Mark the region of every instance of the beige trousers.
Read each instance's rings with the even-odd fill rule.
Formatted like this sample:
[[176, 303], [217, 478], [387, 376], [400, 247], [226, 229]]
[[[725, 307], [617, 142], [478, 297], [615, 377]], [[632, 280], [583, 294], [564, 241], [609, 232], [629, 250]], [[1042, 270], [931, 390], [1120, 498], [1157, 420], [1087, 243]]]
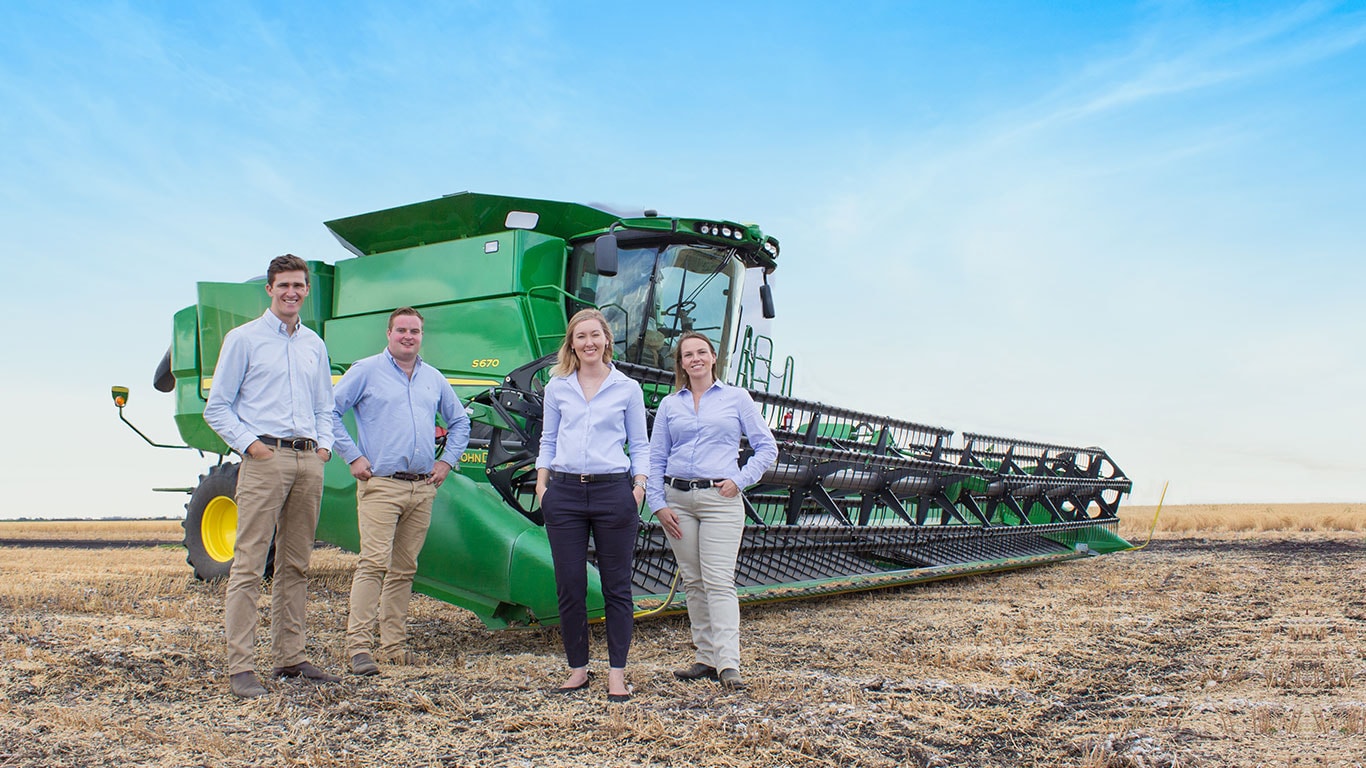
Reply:
[[313, 548], [323, 486], [323, 462], [316, 452], [274, 448], [272, 456], [264, 459], [242, 458], [236, 489], [238, 517], [234, 555], [225, 596], [225, 626], [229, 675], [255, 669], [254, 645], [259, 618], [258, 606], [264, 569], [272, 537], [275, 541], [275, 561], [271, 592], [271, 655], [277, 668], [305, 661], [305, 613], [308, 568]]
[[361, 550], [350, 593], [350, 612], [345, 641], [347, 658], [361, 652], [372, 653], [374, 649], [374, 626], [378, 620], [381, 659], [403, 649], [407, 640], [406, 619], [418, 557], [429, 527], [436, 487], [421, 481], [405, 481], [381, 476], [357, 483], [357, 508]]
[[716, 487], [686, 491], [666, 486], [666, 502], [678, 516], [683, 537], [669, 540], [679, 567], [695, 648], [695, 661], [720, 669], [738, 669], [740, 665], [740, 614], [735, 582], [735, 568], [744, 526], [743, 500], [739, 496], [725, 499]]

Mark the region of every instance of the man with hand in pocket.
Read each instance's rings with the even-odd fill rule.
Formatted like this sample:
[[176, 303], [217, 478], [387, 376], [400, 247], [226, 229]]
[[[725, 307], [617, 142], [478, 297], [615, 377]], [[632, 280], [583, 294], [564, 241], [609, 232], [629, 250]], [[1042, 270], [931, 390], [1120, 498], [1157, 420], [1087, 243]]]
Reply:
[[[361, 551], [352, 586], [345, 652], [354, 675], [377, 675], [374, 627], [379, 622], [379, 660], [391, 663], [411, 663], [415, 659], [407, 647], [406, 617], [417, 563], [430, 523], [434, 497], [468, 445], [470, 420], [445, 375], [419, 358], [424, 319], [417, 309], [403, 306], [389, 315], [386, 350], [355, 362], [336, 385], [332, 424], [335, 446], [357, 480], [357, 509]], [[435, 417], [439, 412], [448, 429], [442, 459], [435, 460]], [[343, 415], [355, 409], [358, 441], [353, 442], [343, 423]]]
[[272, 300], [261, 317], [230, 330], [224, 337], [204, 414], [205, 420], [232, 449], [242, 455], [235, 496], [238, 515], [234, 553], [225, 599], [225, 630], [230, 691], [244, 699], [268, 694], [255, 673], [254, 649], [261, 584], [272, 539], [276, 552], [271, 605], [271, 652], [276, 664], [273, 675], [333, 683], [341, 679], [312, 665], [306, 658], [305, 610], [308, 570], [315, 538], [323, 486], [323, 464], [331, 458], [333, 402], [329, 359], [323, 340], [299, 320], [311, 284], [306, 262], [288, 253], [270, 261], [265, 289]]

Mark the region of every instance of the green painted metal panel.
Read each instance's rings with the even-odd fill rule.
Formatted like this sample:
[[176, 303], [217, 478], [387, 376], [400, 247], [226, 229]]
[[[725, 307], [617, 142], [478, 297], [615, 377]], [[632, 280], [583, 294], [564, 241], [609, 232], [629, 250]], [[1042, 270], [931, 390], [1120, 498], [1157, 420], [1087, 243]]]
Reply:
[[336, 264], [337, 284], [334, 318], [391, 310], [401, 306], [423, 307], [429, 305], [493, 297], [524, 291], [528, 285], [560, 284], [563, 280], [566, 247], [561, 239], [530, 232], [503, 232], [480, 239], [415, 247], [371, 257], [345, 260]]
[[[514, 295], [474, 302], [421, 308], [425, 319], [422, 359], [455, 380], [458, 393], [465, 399], [496, 384], [516, 367], [537, 356], [524, 311], [525, 299]], [[385, 347], [388, 311], [369, 315], [332, 319], [325, 324], [325, 337], [333, 365], [348, 366], [357, 360], [380, 352]], [[559, 323], [563, 326], [563, 310], [559, 310]]]
[[171, 367], [173, 375], [178, 378], [196, 376], [200, 365], [198, 339], [197, 308], [191, 305], [174, 314], [171, 350]]
[[465, 192], [427, 201], [325, 222], [327, 226], [341, 242], [358, 255], [368, 255], [508, 231], [507, 216], [509, 212], [522, 211], [538, 214], [534, 231], [567, 239], [607, 227], [619, 219], [616, 215], [580, 204], [472, 193]]
[[206, 402], [200, 387], [199, 378], [195, 376], [190, 378], [177, 379], [175, 391], [176, 405], [175, 422], [185, 444], [204, 451], [220, 455], [228, 453], [228, 446], [208, 425], [203, 418], [203, 412]]

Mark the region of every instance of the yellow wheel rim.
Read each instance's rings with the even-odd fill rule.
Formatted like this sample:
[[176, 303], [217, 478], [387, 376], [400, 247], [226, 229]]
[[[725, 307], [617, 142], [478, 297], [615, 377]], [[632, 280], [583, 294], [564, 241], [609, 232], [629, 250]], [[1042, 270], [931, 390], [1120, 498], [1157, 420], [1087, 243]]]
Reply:
[[206, 505], [201, 519], [200, 534], [206, 553], [217, 562], [227, 562], [233, 560], [237, 522], [237, 505], [233, 499], [225, 496], [216, 496]]

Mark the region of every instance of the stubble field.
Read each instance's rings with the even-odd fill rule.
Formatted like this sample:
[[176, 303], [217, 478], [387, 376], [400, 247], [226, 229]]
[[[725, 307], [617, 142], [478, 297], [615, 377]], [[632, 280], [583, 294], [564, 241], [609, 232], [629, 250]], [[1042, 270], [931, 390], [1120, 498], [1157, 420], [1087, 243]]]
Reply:
[[[179, 523], [0, 523], [0, 767], [69, 765], [234, 766], [696, 765], [709, 766], [1363, 766], [1366, 756], [1366, 504], [1174, 507], [1165, 509], [1150, 547], [1053, 566], [892, 590], [743, 609], [745, 692], [723, 692], [713, 683], [680, 684], [669, 671], [691, 661], [687, 620], [677, 617], [638, 622], [629, 675], [636, 697], [625, 705], [605, 702], [605, 674], [579, 696], [547, 695], [564, 673], [555, 630], [491, 633], [459, 609], [419, 596], [412, 602], [412, 645], [424, 662], [332, 685], [267, 681], [273, 695], [242, 703], [225, 691], [221, 585], [193, 581], [178, 546]], [[325, 547], [315, 554], [309, 606], [310, 656], [333, 671], [342, 670], [341, 642], [354, 555]], [[1130, 508], [1122, 532], [1138, 544], [1146, 539], [1153, 508]], [[258, 667], [265, 672], [265, 597]], [[595, 659], [605, 652], [595, 629]]]

